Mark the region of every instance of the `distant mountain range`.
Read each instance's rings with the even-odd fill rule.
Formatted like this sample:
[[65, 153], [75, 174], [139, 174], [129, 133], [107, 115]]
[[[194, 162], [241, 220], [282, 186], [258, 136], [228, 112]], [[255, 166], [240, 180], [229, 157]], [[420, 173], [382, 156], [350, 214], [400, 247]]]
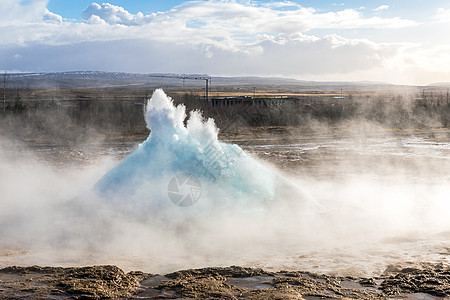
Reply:
[[450, 88], [450, 82], [437, 82], [439, 83], [434, 83], [427, 85], [430, 86], [435, 87], [439, 87]]
[[165, 87], [204, 87], [206, 78], [211, 78], [210, 82], [213, 88], [228, 87], [263, 88], [267, 89], [302, 90], [337, 90], [341, 89], [352, 90], [397, 90], [427, 88], [446, 88], [450, 87], [450, 83], [438, 83], [425, 86], [417, 86], [395, 85], [378, 82], [326, 82], [306, 81], [286, 78], [270, 77], [210, 77], [204, 74], [189, 74], [155, 73], [146, 74], [114, 72], [86, 71], [78, 71], [74, 72], [42, 73], [5, 73], [3, 77], [6, 80], [7, 86], [12, 88], [21, 87], [26, 87], [40, 89], [56, 89], [102, 88]]

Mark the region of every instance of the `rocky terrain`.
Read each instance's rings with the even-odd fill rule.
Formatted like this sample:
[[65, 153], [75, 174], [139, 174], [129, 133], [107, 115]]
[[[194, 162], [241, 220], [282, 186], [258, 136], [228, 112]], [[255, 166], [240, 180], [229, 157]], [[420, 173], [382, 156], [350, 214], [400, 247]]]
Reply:
[[234, 266], [222, 268], [216, 267], [179, 271], [164, 275], [155, 275], [137, 271], [126, 273], [116, 266], [99, 266], [72, 268], [44, 267], [8, 267], [0, 270], [0, 298], [5, 299], [100, 299], [117, 298], [140, 299], [184, 299], [188, 298], [211, 299], [445, 299], [450, 297], [450, 266], [442, 264], [417, 263], [390, 265], [380, 277], [370, 278], [338, 277], [299, 271], [290, 271], [268, 272], [261, 269], [246, 268]]

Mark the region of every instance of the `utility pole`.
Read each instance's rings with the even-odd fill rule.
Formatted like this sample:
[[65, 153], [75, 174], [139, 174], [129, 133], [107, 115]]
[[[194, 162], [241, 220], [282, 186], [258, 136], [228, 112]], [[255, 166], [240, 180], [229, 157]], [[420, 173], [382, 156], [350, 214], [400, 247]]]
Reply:
[[208, 105], [209, 101], [209, 97], [208, 92], [210, 80], [210, 78], [205, 78], [206, 84], [205, 90], [206, 96], [206, 102]]
[[60, 111], [60, 107], [61, 103], [59, 97], [59, 85], [56, 81], [55, 86], [55, 94], [57, 109], [58, 113]]
[[6, 112], [6, 71], [4, 72], [3, 81], [3, 114], [7, 113]]

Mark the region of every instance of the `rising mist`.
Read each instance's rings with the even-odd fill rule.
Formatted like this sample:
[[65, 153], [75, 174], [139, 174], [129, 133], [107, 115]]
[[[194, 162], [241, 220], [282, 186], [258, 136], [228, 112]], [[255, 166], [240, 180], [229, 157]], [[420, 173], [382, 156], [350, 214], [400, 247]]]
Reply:
[[[152, 131], [148, 144], [160, 139], [159, 146], [134, 158], [133, 167], [129, 167], [130, 156], [121, 162], [108, 157], [83, 168], [62, 162], [60, 167], [48, 166], [33, 153], [26, 157], [11, 157], [11, 141], [1, 141], [0, 205], [1, 265], [20, 264], [80, 265], [111, 263], [127, 269], [139, 269], [154, 273], [201, 266], [234, 265], [257, 266], [272, 269], [291, 268], [338, 274], [367, 274], [381, 272], [388, 263], [409, 260], [443, 261], [442, 252], [447, 246], [446, 238], [450, 229], [448, 172], [450, 168], [446, 155], [450, 147], [446, 136], [441, 143], [425, 138], [411, 142], [410, 136], [399, 135], [371, 122], [348, 122], [340, 134], [329, 122], [311, 121], [307, 128], [322, 135], [322, 139], [299, 137], [301, 141], [284, 145], [284, 150], [297, 144], [297, 158], [316, 155], [314, 149], [328, 150], [312, 171], [293, 161], [289, 168], [283, 169], [262, 159], [257, 146], [241, 140], [245, 153], [235, 159], [226, 153], [232, 146], [219, 142], [213, 120], [204, 120], [199, 112], [191, 113], [186, 124], [184, 106], [177, 106], [161, 91], [157, 90], [147, 107], [147, 122]], [[180, 172], [190, 171], [201, 180], [202, 195], [197, 203], [188, 207], [175, 206], [168, 196], [169, 181]], [[193, 169], [192, 157], [185, 154], [195, 150], [201, 152], [211, 139], [220, 146], [222, 157], [229, 160], [221, 165], [223, 177], [212, 179]], [[184, 139], [185, 143], [177, 156], [171, 156], [173, 145]], [[266, 153], [278, 153], [274, 143], [266, 143]], [[117, 182], [127, 187], [121, 191], [113, 190]], [[231, 180], [236, 173], [242, 174], [238, 183]], [[134, 153], [147, 149], [144, 142]], [[291, 131], [287, 138], [293, 139], [295, 132]]]

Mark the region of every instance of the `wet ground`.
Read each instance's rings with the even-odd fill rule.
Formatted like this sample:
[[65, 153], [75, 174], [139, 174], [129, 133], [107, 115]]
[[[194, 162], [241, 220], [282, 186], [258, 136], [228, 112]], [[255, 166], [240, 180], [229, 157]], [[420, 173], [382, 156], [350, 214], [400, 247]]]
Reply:
[[[347, 128], [337, 129], [332, 132], [304, 132], [300, 129], [293, 127], [257, 127], [240, 133], [223, 133], [218, 137], [224, 142], [237, 144], [246, 151], [274, 164], [284, 170], [292, 172], [308, 172], [309, 176], [330, 178], [346, 176], [350, 173], [358, 172], [387, 173], [383, 169], [385, 163], [392, 164], [400, 170], [406, 167], [415, 167], [422, 163], [432, 167], [435, 177], [439, 176], [450, 177], [445, 167], [450, 165], [450, 129], [394, 130], [371, 129], [368, 133], [364, 128], [351, 130]], [[81, 167], [95, 163], [103, 157], [113, 157], [120, 160], [135, 150], [140, 142], [147, 138], [143, 134], [133, 136], [96, 136], [81, 144], [65, 145], [51, 143], [44, 138], [38, 138], [22, 141], [9, 140], [0, 144], [0, 150], [12, 160], [18, 160], [31, 154], [42, 162], [54, 166], [62, 166], [77, 165]], [[323, 168], [331, 165], [342, 165], [347, 168]], [[419, 174], [418, 178], [431, 174]], [[441, 168], [433, 168], [438, 164]]]
[[367, 174], [385, 176], [392, 174], [394, 170], [411, 179], [449, 180], [450, 176], [448, 172], [450, 164], [450, 129], [398, 130], [365, 129], [362, 123], [361, 128], [351, 129], [336, 129], [334, 133], [326, 132], [301, 133], [294, 128], [277, 127], [269, 128], [256, 128], [252, 131], [245, 134], [224, 136], [224, 140], [230, 143], [237, 143], [246, 151], [254, 154], [266, 161], [270, 161], [284, 170], [317, 178], [346, 178], [353, 175]]
[[[306, 132], [294, 127], [257, 127], [237, 133], [224, 133], [218, 136], [224, 142], [237, 144], [247, 152], [272, 163], [283, 170], [294, 173], [299, 173], [318, 178], [344, 178], [358, 173], [388, 175], [391, 169], [386, 169], [386, 165], [390, 165], [405, 174], [425, 165], [428, 171], [415, 175], [418, 180], [426, 178], [450, 180], [447, 168], [450, 164], [450, 129], [398, 130], [366, 129], [364, 124], [358, 129], [339, 128], [330, 133], [330, 128], [323, 132]], [[50, 143], [43, 138], [21, 141], [10, 141], [0, 144], [0, 150], [11, 160], [18, 160], [31, 154], [42, 162], [55, 167], [74, 166], [84, 167], [96, 163], [100, 158], [111, 157], [120, 160], [132, 152], [147, 138], [143, 134], [133, 136], [96, 136], [82, 144], [64, 145]]]
[[259, 269], [237, 267], [192, 269], [161, 275], [156, 275], [139, 272], [130, 272], [126, 274], [120, 269], [114, 266], [102, 266], [75, 268], [23, 267], [11, 267], [0, 269], [0, 298], [7, 299], [37, 298], [42, 299], [97, 299], [116, 298], [139, 299], [185, 299], [189, 298], [206, 299], [367, 299], [442, 299], [450, 296], [450, 269], [448, 265], [423, 263], [406, 266], [392, 265], [379, 277], [369, 278], [342, 277], [322, 275], [299, 271], [289, 271], [269, 272]]

